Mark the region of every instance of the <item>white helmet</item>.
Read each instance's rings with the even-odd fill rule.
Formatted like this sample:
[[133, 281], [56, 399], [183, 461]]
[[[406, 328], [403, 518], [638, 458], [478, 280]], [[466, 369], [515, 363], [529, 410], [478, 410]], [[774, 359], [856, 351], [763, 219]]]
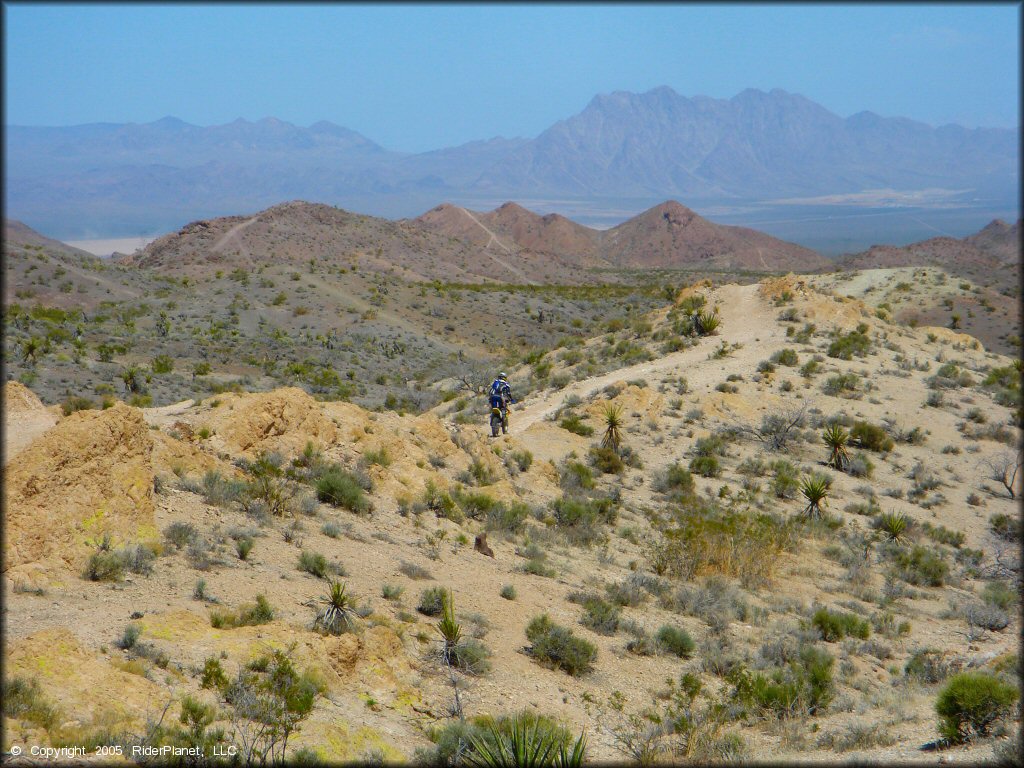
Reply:
[[499, 379], [504, 380], [506, 379], [507, 375], [505, 372], [501, 372], [497, 375]]

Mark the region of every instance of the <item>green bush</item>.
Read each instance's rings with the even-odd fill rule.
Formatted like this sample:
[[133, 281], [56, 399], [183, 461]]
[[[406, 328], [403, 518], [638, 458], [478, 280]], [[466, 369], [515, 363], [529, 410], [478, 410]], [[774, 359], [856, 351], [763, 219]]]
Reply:
[[856, 421], [850, 431], [850, 439], [854, 445], [877, 452], [888, 452], [892, 450], [895, 444], [893, 440], [882, 427], [862, 421]]
[[829, 395], [837, 396], [845, 392], [856, 392], [859, 387], [860, 377], [854, 373], [846, 373], [832, 376], [827, 379], [822, 388], [825, 393]]
[[771, 361], [777, 364], [790, 367], [793, 367], [797, 365], [799, 361], [797, 353], [792, 349], [788, 348], [784, 348], [771, 356]]
[[590, 468], [581, 462], [575, 461], [570, 461], [566, 463], [561, 472], [560, 479], [560, 484], [562, 488], [569, 490], [581, 489], [588, 490], [594, 487], [594, 481], [593, 474]]
[[940, 554], [920, 545], [915, 545], [911, 550], [897, 550], [894, 554], [893, 559], [897, 567], [900, 578], [909, 583], [918, 586], [941, 587], [949, 573], [949, 566]]
[[994, 581], [986, 584], [982, 592], [982, 597], [985, 603], [1005, 611], [1009, 611], [1015, 604], [1018, 598], [1018, 592], [1002, 581]]
[[855, 331], [836, 338], [829, 346], [827, 352], [829, 357], [847, 360], [851, 360], [853, 356], [863, 357], [871, 350], [871, 342], [865, 333]]
[[88, 398], [77, 396], [69, 396], [61, 404], [63, 415], [68, 416], [75, 412], [83, 410], [96, 409], [95, 403]]
[[363, 514], [370, 511], [370, 502], [355, 475], [336, 466], [327, 469], [316, 481], [316, 491], [318, 500], [333, 506], [347, 509], [358, 514]]
[[962, 743], [975, 737], [987, 735], [995, 723], [1011, 714], [1012, 708], [1020, 695], [1016, 687], [992, 675], [979, 672], [964, 672], [951, 678], [940, 693], [935, 706], [940, 718], [939, 730], [943, 737], [954, 743]]
[[598, 649], [591, 643], [574, 635], [571, 630], [554, 623], [544, 614], [535, 617], [530, 621], [526, 629], [526, 635], [531, 644], [530, 654], [542, 665], [563, 670], [574, 677], [591, 671]]
[[1019, 542], [1024, 536], [1024, 521], [1017, 515], [1010, 515], [1003, 513], [998, 513], [990, 517], [989, 523], [993, 534], [999, 538], [1012, 543]]
[[514, 585], [508, 584], [504, 584], [501, 588], [499, 593], [501, 597], [507, 600], [512, 601], [516, 599], [517, 595]]
[[591, 596], [583, 601], [583, 614], [580, 620], [581, 624], [602, 635], [613, 635], [618, 629], [621, 617], [621, 608], [597, 596]]
[[659, 644], [669, 652], [681, 658], [690, 658], [695, 647], [695, 643], [685, 629], [669, 625], [663, 625], [658, 630], [655, 637]]
[[552, 514], [558, 527], [576, 543], [588, 544], [596, 540], [600, 533], [600, 526], [614, 523], [617, 515], [615, 505], [612, 499], [604, 497], [588, 499], [563, 496], [551, 503]]
[[786, 668], [774, 670], [768, 674], [757, 672], [752, 673], [741, 665], [727, 674], [726, 678], [733, 686], [732, 697], [734, 701], [761, 714], [770, 714], [784, 718], [818, 714], [828, 706], [834, 695], [835, 689], [833, 678], [834, 658], [825, 651], [809, 646], [800, 649], [798, 658], [790, 661]]
[[604, 474], [621, 474], [625, 469], [625, 464], [619, 454], [614, 449], [606, 447], [592, 447], [588, 453], [591, 464], [597, 469]]
[[718, 477], [721, 473], [720, 463], [717, 456], [713, 455], [699, 455], [690, 460], [689, 467], [690, 471], [703, 477], [709, 478]]
[[559, 423], [561, 427], [575, 434], [586, 437], [592, 436], [594, 432], [594, 428], [584, 423], [578, 414], [570, 413], [563, 417]]
[[851, 613], [839, 613], [830, 611], [824, 608], [819, 608], [813, 615], [812, 624], [821, 634], [822, 638], [827, 642], [835, 642], [847, 636], [866, 639], [870, 636], [871, 628], [868, 620]]
[[416, 610], [427, 616], [438, 616], [443, 612], [445, 604], [447, 600], [447, 593], [444, 588], [439, 586], [425, 589], [421, 594], [420, 600]]
[[692, 494], [696, 487], [691, 472], [675, 462], [656, 474], [652, 486], [655, 491], [661, 493], [677, 493], [685, 495]]
[[328, 573], [328, 565], [325, 555], [310, 551], [302, 551], [299, 556], [298, 565], [299, 570], [310, 574], [318, 578], [326, 578]]

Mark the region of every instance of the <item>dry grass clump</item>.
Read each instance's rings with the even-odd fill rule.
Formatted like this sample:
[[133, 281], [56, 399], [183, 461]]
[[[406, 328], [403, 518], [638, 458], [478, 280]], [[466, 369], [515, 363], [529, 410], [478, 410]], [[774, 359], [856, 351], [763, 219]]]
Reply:
[[738, 578], [744, 586], [760, 586], [770, 583], [783, 552], [797, 550], [798, 534], [794, 523], [773, 515], [721, 510], [702, 501], [699, 506], [694, 505], [677, 513], [675, 525], [664, 530], [661, 539], [648, 546], [648, 556], [655, 573], [683, 580], [716, 574]]

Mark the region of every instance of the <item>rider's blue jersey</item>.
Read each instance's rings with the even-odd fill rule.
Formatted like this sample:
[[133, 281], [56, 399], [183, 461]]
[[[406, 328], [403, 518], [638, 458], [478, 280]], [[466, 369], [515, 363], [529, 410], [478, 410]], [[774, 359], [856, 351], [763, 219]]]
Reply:
[[506, 399], [510, 402], [515, 402], [511, 394], [510, 386], [507, 382], [500, 379], [495, 379], [490, 388], [490, 396], [493, 408], [493, 405], [495, 398]]

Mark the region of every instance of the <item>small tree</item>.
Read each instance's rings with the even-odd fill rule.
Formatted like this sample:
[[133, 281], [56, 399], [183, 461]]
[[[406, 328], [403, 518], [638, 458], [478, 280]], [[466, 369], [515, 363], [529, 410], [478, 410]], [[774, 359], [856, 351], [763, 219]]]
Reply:
[[986, 736], [996, 722], [1010, 714], [1013, 705], [1020, 695], [1016, 687], [990, 674], [978, 672], [964, 672], [950, 679], [938, 697], [935, 708], [941, 719], [939, 730], [944, 737], [954, 743], [961, 743], [977, 736]]
[[1006, 452], [995, 457], [986, 460], [982, 462], [988, 470], [988, 478], [1003, 485], [1011, 499], [1016, 499], [1016, 489], [1017, 477], [1024, 462], [1024, 452], [1012, 453]]

